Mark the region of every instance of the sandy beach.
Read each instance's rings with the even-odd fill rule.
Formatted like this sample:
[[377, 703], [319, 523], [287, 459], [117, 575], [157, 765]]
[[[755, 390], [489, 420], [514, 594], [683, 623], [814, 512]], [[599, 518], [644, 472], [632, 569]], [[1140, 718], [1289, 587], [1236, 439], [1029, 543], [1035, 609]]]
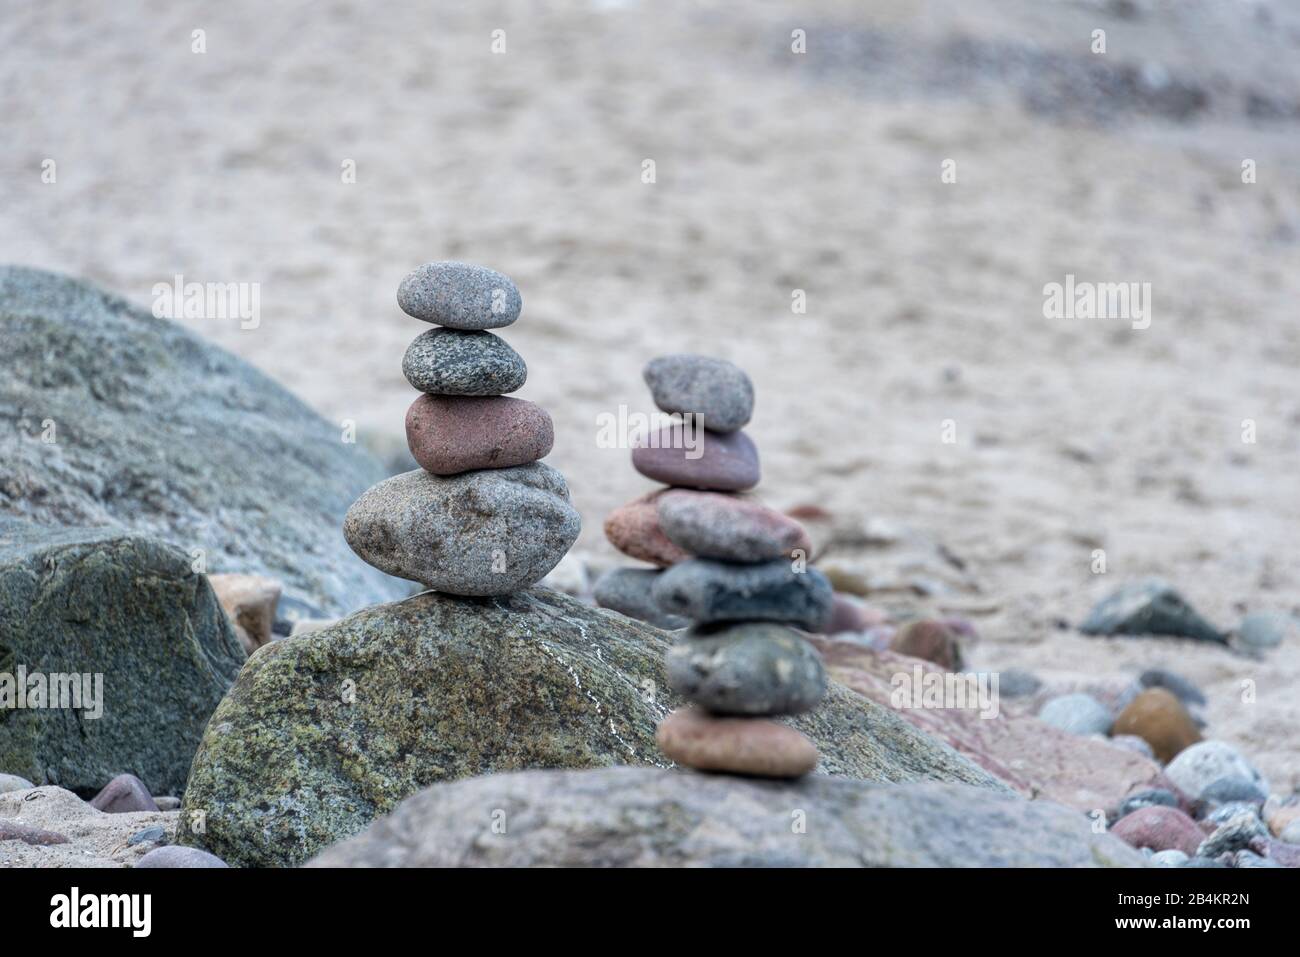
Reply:
[[[964, 566], [941, 590], [903, 602], [966, 614], [982, 634], [971, 661], [979, 669], [1027, 668], [1060, 684], [1128, 681], [1145, 667], [1171, 667], [1206, 692], [1207, 735], [1241, 746], [1282, 794], [1300, 788], [1300, 642], [1295, 634], [1261, 660], [1189, 641], [1085, 638], [1066, 628], [1124, 580], [1161, 575], [1223, 629], [1252, 611], [1300, 612], [1300, 401], [1295, 384], [1300, 351], [1300, 12], [1280, 3], [1233, 4], [968, 2], [748, 4], [605, 2], [555, 6], [491, 2], [429, 14], [419, 5], [226, 4], [200, 15], [163, 2], [125, 2], [55, 18], [49, 6], [12, 11], [1, 26], [0, 98], [14, 145], [0, 161], [0, 259], [83, 275], [148, 308], [156, 282], [258, 282], [262, 317], [254, 330], [231, 320], [186, 320], [186, 325], [264, 370], [334, 421], [353, 422], [376, 447], [401, 447], [403, 414], [416, 394], [401, 376], [400, 356], [421, 325], [399, 312], [392, 291], [411, 267], [429, 259], [460, 259], [493, 265], [517, 280], [525, 305], [510, 342], [530, 363], [523, 396], [550, 410], [557, 440], [549, 461], [565, 473], [584, 526], [577, 548], [601, 567], [619, 561], [600, 533], [605, 513], [651, 487], [620, 450], [597, 445], [599, 415], [652, 409], [639, 370], [650, 357], [675, 351], [724, 356], [749, 371], [758, 395], [751, 433], [763, 454], [762, 496], [782, 508], [816, 503], [844, 530], [885, 522], [944, 548]], [[1122, 318], [1046, 318], [1043, 287], [1067, 280], [1151, 284], [1147, 328]], [[944, 566], [901, 570], [865, 536], [838, 560], [935, 579]], [[1095, 28], [1107, 30], [1107, 53], [1088, 49]], [[44, 160], [57, 161], [57, 182], [41, 182]], [[807, 53], [791, 52], [794, 30], [806, 31]], [[206, 53], [191, 52], [193, 30], [205, 30]], [[505, 30], [505, 53], [492, 53], [493, 30]], [[1105, 550], [1107, 573], [1093, 574], [1095, 550]]]

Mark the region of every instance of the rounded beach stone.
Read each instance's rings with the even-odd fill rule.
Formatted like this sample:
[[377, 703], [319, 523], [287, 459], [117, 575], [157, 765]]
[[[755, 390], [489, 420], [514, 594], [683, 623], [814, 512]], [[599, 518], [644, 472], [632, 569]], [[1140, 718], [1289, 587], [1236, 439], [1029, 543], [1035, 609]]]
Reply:
[[1194, 820], [1177, 808], [1158, 805], [1152, 805], [1135, 810], [1119, 820], [1110, 830], [1127, 843], [1136, 848], [1148, 847], [1156, 851], [1178, 850], [1190, 856], [1195, 854], [1205, 836], [1201, 829]]
[[1117, 716], [1111, 730], [1116, 735], [1135, 735], [1145, 740], [1161, 763], [1167, 763], [1183, 750], [1201, 739], [1201, 735], [1191, 714], [1175, 694], [1164, 687], [1149, 687], [1136, 696]]
[[1076, 735], [1107, 734], [1113, 722], [1112, 714], [1096, 698], [1085, 693], [1074, 693], [1054, 697], [1044, 704], [1038, 714], [1039, 719], [1059, 729]]
[[797, 573], [787, 561], [781, 560], [755, 565], [740, 565], [693, 558], [665, 570], [654, 583], [653, 596], [661, 610], [688, 618], [698, 624], [741, 621], [765, 621], [786, 622], [812, 632], [819, 632], [831, 615], [833, 591], [827, 578], [814, 568]]
[[97, 795], [88, 802], [94, 809], [108, 813], [120, 813], [150, 811], [155, 813], [159, 809], [143, 782], [137, 777], [131, 774], [120, 774], [112, 779]]
[[1217, 805], [1239, 802], [1245, 803], [1262, 804], [1267, 800], [1268, 796], [1259, 786], [1257, 782], [1249, 778], [1235, 775], [1230, 775], [1218, 779], [1206, 787], [1200, 795], [1200, 800], [1205, 803]]
[[455, 595], [478, 596], [507, 594], [536, 583], [554, 567], [573, 544], [580, 531], [580, 516], [570, 503], [567, 486], [560, 472], [538, 461], [525, 466], [471, 472], [444, 478], [418, 469], [389, 478], [367, 490], [348, 510], [343, 529], [347, 542], [363, 560], [389, 574], [424, 584], [433, 590]]
[[779, 715], [798, 714], [813, 709], [825, 694], [827, 678], [819, 653], [796, 632], [783, 626], [764, 622], [751, 622], [719, 629], [689, 631], [671, 647], [664, 661], [671, 685], [679, 694], [715, 715]]
[[662, 567], [666, 567], [691, 558], [690, 554], [667, 537], [661, 527], [656, 501], [666, 492], [660, 490], [649, 493], [613, 510], [607, 517], [604, 524], [605, 537], [619, 550], [630, 557]]
[[439, 396], [424, 394], [412, 403], [406, 417], [407, 440], [412, 455], [422, 468], [436, 475], [447, 476], [478, 469], [498, 469], [522, 465], [539, 460], [551, 451], [554, 436], [551, 418], [540, 406], [525, 400], [507, 397]]
[[743, 491], [758, 484], [761, 474], [757, 449], [747, 435], [739, 431], [727, 434], [688, 428], [681, 424], [675, 424], [650, 435], [641, 437], [632, 451], [632, 462], [637, 471], [649, 478], [669, 485], [721, 491]]
[[687, 552], [699, 557], [744, 563], [756, 563], [790, 556], [797, 549], [807, 558], [812, 548], [807, 532], [797, 521], [752, 499], [720, 493], [670, 489], [657, 498], [658, 520], [665, 536]]
[[691, 354], [676, 354], [654, 358], [643, 368], [643, 377], [658, 408], [669, 413], [695, 414], [702, 417], [702, 427], [721, 433], [733, 432], [748, 423], [752, 415], [754, 403], [753, 386], [747, 374], [737, 366], [725, 360]]
[[832, 612], [822, 630], [824, 634], [833, 636], [848, 633], [861, 633], [888, 623], [888, 618], [884, 612], [867, 604], [859, 599], [836, 591], [833, 595]]
[[656, 739], [661, 751], [674, 762], [698, 770], [777, 778], [796, 778], [811, 772], [817, 764], [818, 752], [810, 740], [797, 730], [775, 722], [762, 719], [711, 716], [695, 708], [684, 708], [673, 712], [658, 725]]
[[479, 330], [504, 327], [514, 322], [520, 314], [522, 302], [518, 289], [508, 277], [487, 267], [459, 262], [442, 261], [423, 264], [410, 272], [399, 285], [397, 296], [399, 307], [412, 317], [454, 329]]
[[142, 856], [134, 866], [140, 868], [192, 869], [204, 868], [228, 868], [227, 864], [216, 856], [196, 848], [176, 845], [168, 845], [150, 851]]
[[9, 792], [34, 788], [34, 784], [26, 779], [19, 776], [5, 773], [0, 773], [0, 794]]
[[434, 328], [423, 332], [408, 346], [402, 362], [403, 373], [410, 384], [419, 391], [432, 394], [466, 396], [497, 396], [516, 391], [524, 385], [527, 377], [527, 367], [522, 357], [501, 338], [489, 332], [475, 332], [444, 328]]
[[597, 605], [667, 630], [683, 629], [690, 624], [687, 619], [661, 611], [653, 599], [652, 592], [653, 585], [660, 572], [652, 569], [628, 568], [612, 569], [600, 577], [594, 587], [593, 596]]
[[1242, 777], [1255, 782], [1265, 793], [1269, 792], [1268, 784], [1260, 772], [1233, 746], [1224, 741], [1208, 740], [1193, 744], [1179, 752], [1164, 770], [1167, 776], [1186, 796], [1198, 801], [1206, 789], [1217, 780], [1228, 776]]
[[911, 622], [896, 632], [890, 640], [889, 649], [900, 654], [933, 662], [948, 671], [960, 671], [963, 663], [960, 642], [956, 631], [941, 621], [926, 619]]

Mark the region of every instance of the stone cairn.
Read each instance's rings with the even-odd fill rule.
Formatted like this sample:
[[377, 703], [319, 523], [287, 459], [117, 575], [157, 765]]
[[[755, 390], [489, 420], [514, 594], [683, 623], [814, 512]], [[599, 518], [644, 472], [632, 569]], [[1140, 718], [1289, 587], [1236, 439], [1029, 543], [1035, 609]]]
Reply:
[[485, 267], [455, 262], [433, 262], [418, 267], [399, 284], [397, 303], [406, 314], [435, 325], [414, 339], [403, 358], [403, 374], [421, 394], [408, 409], [405, 426], [410, 451], [421, 468], [389, 478], [367, 490], [350, 508], [344, 522], [344, 538], [363, 560], [389, 574], [420, 583], [435, 591], [464, 596], [504, 595], [539, 582], [560, 560], [578, 537], [580, 521], [561, 473], [540, 461], [553, 447], [553, 428], [549, 413], [534, 403], [505, 396], [523, 387], [528, 371], [522, 358], [501, 338], [486, 330], [508, 326], [518, 318], [523, 302], [510, 278]]
[[657, 729], [659, 748], [676, 763], [700, 770], [792, 779], [812, 771], [819, 759], [815, 745], [795, 729], [765, 718], [811, 711], [825, 694], [826, 678], [819, 654], [792, 626], [812, 632], [824, 629], [832, 609], [832, 586], [822, 573], [805, 565], [811, 545], [801, 524], [742, 493], [758, 485], [760, 470], [756, 447], [741, 429], [751, 418], [755, 394], [747, 374], [730, 362], [696, 355], [673, 355], [653, 359], [642, 373], [660, 410], [675, 415], [673, 424], [638, 441], [631, 458], [639, 473], [668, 485], [612, 512], [605, 525], [606, 536], [618, 550], [659, 569], [616, 569], [597, 583], [598, 603], [670, 629], [692, 624], [667, 654], [666, 665], [671, 687], [693, 704], [669, 715]]

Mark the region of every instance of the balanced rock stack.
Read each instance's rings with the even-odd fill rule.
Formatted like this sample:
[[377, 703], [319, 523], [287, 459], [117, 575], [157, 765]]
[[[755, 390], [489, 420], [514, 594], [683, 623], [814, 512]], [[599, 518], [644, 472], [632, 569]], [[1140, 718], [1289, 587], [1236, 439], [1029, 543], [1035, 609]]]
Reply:
[[508, 277], [485, 267], [453, 262], [433, 262], [416, 268], [400, 284], [397, 303], [408, 315], [436, 325], [414, 339], [403, 358], [403, 373], [421, 394], [406, 413], [407, 444], [421, 468], [389, 478], [368, 490], [350, 507], [343, 526], [346, 540], [364, 561], [392, 575], [419, 582], [436, 591], [463, 596], [503, 595], [539, 582], [560, 560], [578, 537], [580, 521], [561, 473], [540, 461], [553, 447], [553, 425], [547, 412], [533, 403], [504, 395], [522, 388], [528, 374], [524, 361], [503, 339], [486, 330], [508, 326], [518, 318], [522, 304], [518, 289]]
[[774, 777], [797, 777], [814, 769], [819, 756], [813, 744], [796, 730], [765, 718], [802, 713], [816, 707], [826, 691], [826, 677], [819, 654], [794, 628], [819, 632], [832, 614], [832, 587], [824, 575], [806, 564], [811, 543], [800, 523], [741, 493], [758, 485], [760, 470], [757, 449], [742, 429], [752, 416], [754, 397], [749, 377], [730, 362], [694, 355], [672, 355], [650, 361], [643, 373], [658, 408], [682, 418], [657, 434], [642, 439], [632, 453], [634, 467], [645, 476], [671, 485], [613, 512], [605, 529], [612, 543], [627, 554], [659, 566], [664, 570], [618, 570], [611, 575], [639, 574], [649, 586], [649, 603], [658, 614], [693, 624], [669, 652], [666, 663], [672, 687], [695, 705], [670, 714], [659, 726], [657, 740], [665, 754], [679, 764], [701, 770]]

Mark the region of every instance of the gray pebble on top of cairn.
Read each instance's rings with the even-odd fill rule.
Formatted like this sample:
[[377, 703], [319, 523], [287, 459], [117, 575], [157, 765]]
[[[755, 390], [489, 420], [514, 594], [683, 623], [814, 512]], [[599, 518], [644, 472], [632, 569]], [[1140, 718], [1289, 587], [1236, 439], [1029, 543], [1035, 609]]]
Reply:
[[549, 415], [536, 404], [504, 395], [523, 386], [527, 372], [523, 359], [501, 338], [481, 330], [506, 326], [517, 319], [523, 302], [513, 282], [493, 269], [463, 263], [439, 262], [418, 266], [400, 283], [397, 302], [409, 315], [440, 326], [418, 336], [403, 358], [403, 373], [421, 393], [406, 414], [407, 443], [420, 468], [388, 479], [366, 491], [350, 508], [344, 522], [344, 537], [360, 558], [389, 574], [417, 582], [444, 593], [468, 596], [502, 595], [531, 586], [553, 569], [578, 537], [580, 521], [561, 473], [538, 460], [550, 452], [554, 432]]
[[805, 564], [810, 547], [806, 532], [793, 520], [738, 492], [758, 484], [758, 451], [739, 429], [750, 420], [755, 396], [748, 376], [731, 362], [703, 356], [675, 355], [652, 360], [643, 372], [657, 406], [665, 412], [701, 417], [701, 455], [689, 459], [672, 441], [633, 450], [633, 464], [643, 475], [675, 486], [655, 497], [653, 522], [641, 511], [606, 525], [619, 532], [610, 541], [632, 557], [666, 554], [662, 541], [686, 557], [666, 562], [667, 570], [639, 572], [659, 613], [693, 621], [667, 655], [666, 665], [671, 686], [693, 705], [670, 714], [660, 725], [656, 737], [663, 753], [678, 764], [699, 770], [778, 778], [796, 778], [813, 770], [819, 758], [815, 746], [800, 732], [767, 718], [811, 711], [826, 693], [826, 674], [819, 654], [788, 622], [816, 631], [830, 618], [833, 590], [825, 576]]

